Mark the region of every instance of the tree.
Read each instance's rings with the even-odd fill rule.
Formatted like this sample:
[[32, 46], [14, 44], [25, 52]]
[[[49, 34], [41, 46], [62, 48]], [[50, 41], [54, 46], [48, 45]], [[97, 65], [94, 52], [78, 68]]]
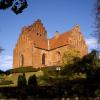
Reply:
[[20, 75], [19, 74], [17, 83], [18, 89], [17, 93], [18, 91], [18, 98], [21, 100], [22, 98], [25, 99], [27, 95], [27, 90], [26, 92], [27, 84], [26, 78], [24, 72], [23, 75]]
[[98, 46], [99, 51], [100, 49], [100, 0], [96, 0], [95, 9], [95, 35], [97, 40]]
[[33, 75], [29, 77], [28, 82], [28, 91], [29, 95], [34, 96], [32, 95], [36, 96], [37, 90], [37, 79], [36, 75]]
[[18, 81], [17, 84], [19, 88], [24, 88], [28, 85], [27, 84], [26, 78], [24, 73], [23, 75], [19, 75], [18, 77]]
[[22, 11], [26, 8], [27, 8], [28, 5], [26, 0], [0, 0], [0, 9], [3, 9], [4, 10], [12, 6], [11, 10], [16, 14], [22, 13]]
[[65, 51], [63, 55], [62, 60], [63, 65], [67, 65], [74, 64], [74, 62], [78, 60], [78, 58], [81, 58], [81, 56], [80, 52], [75, 49], [70, 49], [66, 51]]

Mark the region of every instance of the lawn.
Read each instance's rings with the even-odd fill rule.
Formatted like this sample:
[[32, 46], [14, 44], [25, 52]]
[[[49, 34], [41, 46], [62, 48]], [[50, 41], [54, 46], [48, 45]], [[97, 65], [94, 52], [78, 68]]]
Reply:
[[[2, 76], [3, 80], [10, 81], [14, 82], [12, 83], [14, 84], [4, 85], [0, 85], [0, 87], [7, 87], [5, 86], [9, 87], [8, 86], [12, 87], [17, 86], [17, 80], [19, 75], [23, 73], [13, 73], [11, 74]], [[25, 74], [27, 82], [30, 76], [35, 74], [37, 77], [37, 78], [43, 75], [43, 71], [39, 70], [41, 71], [33, 72], [26, 72]]]

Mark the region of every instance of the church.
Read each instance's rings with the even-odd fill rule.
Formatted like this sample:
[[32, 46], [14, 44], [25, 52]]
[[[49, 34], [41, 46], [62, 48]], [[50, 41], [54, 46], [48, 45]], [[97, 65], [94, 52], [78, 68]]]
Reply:
[[32, 25], [25, 27], [23, 27], [21, 33], [17, 42], [14, 49], [13, 50], [13, 68], [24, 67], [32, 66], [32, 67], [36, 68], [40, 68], [46, 66], [56, 66], [61, 65], [62, 61], [62, 59], [64, 52], [70, 49], [76, 48], [79, 52], [80, 51], [82, 57], [88, 53], [88, 49], [86, 43], [78, 25], [74, 26], [73, 28], [68, 31], [63, 33], [58, 33], [60, 32], [56, 31], [54, 37], [50, 38], [47, 38], [47, 32], [40, 19], [37, 19]]

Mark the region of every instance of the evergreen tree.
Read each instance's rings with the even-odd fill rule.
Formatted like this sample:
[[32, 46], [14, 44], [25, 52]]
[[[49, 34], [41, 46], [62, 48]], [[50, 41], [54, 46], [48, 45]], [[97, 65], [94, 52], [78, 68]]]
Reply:
[[24, 99], [27, 97], [27, 90], [26, 92], [27, 87], [27, 83], [26, 78], [24, 72], [23, 75], [19, 75], [18, 78], [17, 87], [18, 85], [18, 92], [17, 90], [18, 94], [18, 98], [23, 100]]
[[29, 77], [28, 84], [28, 88], [29, 92], [28, 90], [29, 95], [34, 96], [32, 95], [36, 96], [37, 92], [37, 79], [36, 75], [33, 75]]
[[24, 73], [23, 75], [19, 75], [18, 78], [18, 87], [20, 88], [24, 88], [28, 85], [27, 84], [26, 78]]

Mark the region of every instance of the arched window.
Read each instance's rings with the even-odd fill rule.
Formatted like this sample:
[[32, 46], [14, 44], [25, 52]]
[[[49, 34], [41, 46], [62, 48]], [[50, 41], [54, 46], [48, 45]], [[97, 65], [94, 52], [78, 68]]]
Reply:
[[20, 58], [21, 66], [24, 66], [24, 56], [22, 54]]
[[56, 62], [60, 62], [61, 60], [61, 55], [59, 51], [57, 51], [55, 57], [56, 55]]
[[46, 57], [45, 53], [43, 53], [42, 58], [42, 64], [45, 65], [45, 55]]

